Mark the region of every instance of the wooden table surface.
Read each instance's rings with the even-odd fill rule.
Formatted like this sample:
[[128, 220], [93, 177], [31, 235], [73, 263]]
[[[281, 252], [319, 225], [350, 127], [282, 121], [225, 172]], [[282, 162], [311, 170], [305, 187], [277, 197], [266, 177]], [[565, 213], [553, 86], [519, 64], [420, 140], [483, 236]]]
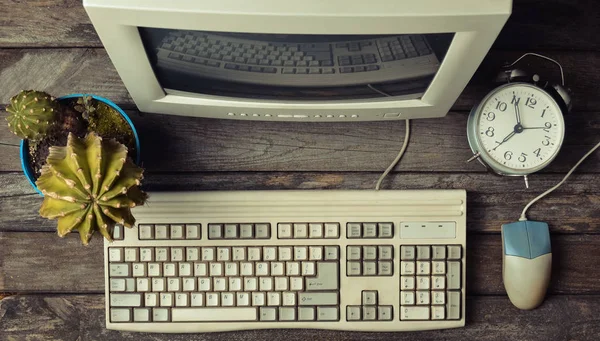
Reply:
[[[42, 200], [27, 183], [19, 164], [19, 141], [5, 129], [0, 129], [0, 340], [170, 340], [309, 339], [348, 340], [352, 339], [451, 340], [599, 340], [600, 332], [600, 152], [590, 157], [564, 186], [531, 208], [529, 217], [550, 223], [554, 263], [552, 277], [545, 304], [533, 311], [519, 311], [510, 304], [501, 282], [501, 254], [500, 225], [517, 219], [523, 206], [539, 193], [558, 182], [575, 162], [600, 139], [600, 2], [573, 0], [515, 0], [513, 15], [477, 73], [446, 118], [412, 121], [413, 134], [406, 155], [383, 185], [389, 189], [464, 189], [468, 190], [467, 303], [466, 328], [412, 333], [361, 333], [308, 330], [253, 331], [188, 335], [124, 333], [105, 329], [102, 240], [96, 237], [89, 247], [82, 247], [76, 234], [59, 240], [53, 222], [41, 219], [37, 213]], [[43, 89], [57, 96], [73, 93], [94, 93], [111, 99], [127, 110], [141, 135], [142, 156], [147, 175], [144, 183], [147, 190], [342, 189], [370, 189], [395, 156], [402, 143], [405, 122], [319, 123], [246, 122], [170, 116], [138, 112], [89, 22], [79, 0], [0, 0], [0, 105], [23, 88]], [[566, 82], [574, 93], [574, 112], [566, 118], [567, 137], [559, 157], [546, 169], [530, 178], [530, 189], [525, 189], [521, 178], [500, 178], [487, 173], [479, 163], [464, 163], [471, 155], [465, 132], [468, 111], [491, 87], [490, 80], [501, 65], [521, 55], [525, 51], [541, 52], [560, 61], [565, 68]], [[554, 67], [532, 59], [528, 67], [558, 78]]]

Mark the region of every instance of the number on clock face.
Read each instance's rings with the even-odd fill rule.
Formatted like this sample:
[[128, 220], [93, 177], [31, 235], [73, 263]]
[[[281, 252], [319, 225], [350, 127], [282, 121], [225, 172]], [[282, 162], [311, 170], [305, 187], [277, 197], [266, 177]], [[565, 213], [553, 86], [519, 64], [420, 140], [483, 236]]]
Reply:
[[549, 162], [558, 152], [564, 136], [564, 123], [560, 109], [554, 100], [546, 93], [531, 85], [515, 83], [498, 89], [489, 95], [480, 107], [480, 115], [478, 120], [477, 133], [482, 146], [487, 154], [496, 162], [506, 167], [524, 172], [531, 169], [535, 171]]

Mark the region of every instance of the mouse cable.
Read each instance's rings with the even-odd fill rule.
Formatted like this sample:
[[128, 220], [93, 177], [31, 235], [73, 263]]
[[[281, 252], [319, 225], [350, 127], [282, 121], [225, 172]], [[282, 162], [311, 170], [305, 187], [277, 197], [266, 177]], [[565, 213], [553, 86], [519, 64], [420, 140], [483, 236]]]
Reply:
[[518, 221], [523, 221], [527, 220], [526, 215], [527, 210], [536, 202], [556, 189], [564, 183], [567, 179], [585, 159], [590, 155], [597, 149], [600, 147], [600, 143], [599, 143], [585, 154], [570, 170], [560, 182], [537, 197], [528, 203], [523, 210], [521, 215]]
[[[406, 119], [405, 135], [403, 144], [397, 156], [384, 172], [379, 178], [375, 186], [375, 190], [380, 190], [381, 184], [385, 178], [397, 164], [403, 156], [406, 149], [407, 148], [410, 135], [410, 120]], [[388, 97], [392, 97], [391, 95], [378, 89], [377, 89], [370, 84], [366, 84], [370, 89], [378, 93]]]

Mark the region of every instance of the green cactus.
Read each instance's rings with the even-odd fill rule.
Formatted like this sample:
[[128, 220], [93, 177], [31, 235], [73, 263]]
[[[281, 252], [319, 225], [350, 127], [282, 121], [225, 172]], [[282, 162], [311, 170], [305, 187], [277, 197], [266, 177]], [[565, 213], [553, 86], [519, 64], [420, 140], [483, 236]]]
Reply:
[[90, 133], [83, 139], [69, 133], [67, 147], [50, 147], [50, 153], [36, 184], [45, 196], [40, 209], [40, 216], [51, 219], [58, 219], [58, 236], [63, 237], [74, 229], [78, 230], [82, 243], [87, 245], [93, 233], [97, 230], [108, 240], [112, 240], [111, 232], [116, 223], [132, 228], [136, 220], [131, 213], [131, 208], [145, 203], [148, 195], [138, 187], [144, 171], [135, 165], [127, 156], [127, 148], [113, 139], [104, 140], [94, 133]]
[[45, 136], [49, 128], [54, 122], [56, 114], [59, 108], [59, 104], [53, 97], [46, 93], [32, 90], [24, 90], [10, 99], [10, 104], [5, 108], [10, 114], [7, 118], [9, 128], [15, 134], [24, 139], [29, 139], [34, 141], [39, 140]]

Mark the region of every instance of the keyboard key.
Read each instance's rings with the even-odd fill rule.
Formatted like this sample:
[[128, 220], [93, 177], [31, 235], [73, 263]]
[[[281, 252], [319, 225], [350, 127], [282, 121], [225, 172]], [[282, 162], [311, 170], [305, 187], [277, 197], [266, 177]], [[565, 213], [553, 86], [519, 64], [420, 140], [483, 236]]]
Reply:
[[255, 306], [264, 306], [266, 303], [265, 293], [263, 292], [256, 292], [252, 293], [252, 305]]
[[184, 248], [180, 247], [173, 247], [175, 248], [171, 248], [171, 261], [175, 262], [179, 262], [184, 260]]
[[224, 227], [225, 231], [224, 236], [225, 239], [231, 239], [238, 238], [238, 225], [236, 224], [225, 224]]
[[447, 289], [460, 289], [461, 281], [460, 262], [456, 261], [448, 261], [447, 264], [447, 276], [446, 274], [447, 282]]
[[223, 237], [223, 225], [221, 224], [210, 224], [208, 225], [209, 235], [209, 239], [222, 239]]
[[414, 260], [415, 258], [415, 247], [413, 246], [407, 246], [403, 245], [402, 247], [401, 245], [401, 259], [404, 260]]
[[153, 239], [153, 225], [141, 224], [139, 226], [138, 224], [139, 238], [141, 240], [149, 240]]
[[378, 320], [383, 321], [391, 321], [393, 318], [393, 306], [389, 305], [385, 305], [387, 306], [379, 306], [378, 309]]
[[416, 304], [419, 305], [429, 305], [430, 303], [430, 292], [428, 291], [417, 291], [416, 294]]
[[155, 225], [155, 239], [162, 240], [168, 239], [169, 235], [168, 230], [168, 226], [163, 224], [159, 224], [161, 225]]
[[371, 321], [376, 320], [377, 308], [376, 306], [363, 306], [362, 309], [362, 320], [367, 321]]
[[320, 246], [312, 246], [310, 247], [309, 248], [309, 260], [322, 260], [323, 256], [323, 248]]
[[184, 226], [182, 225], [176, 224], [178, 225], [171, 225], [170, 228], [171, 235], [170, 236], [171, 239], [184, 239]]
[[187, 247], [186, 250], [186, 261], [198, 261], [200, 258], [200, 251], [198, 247]]
[[302, 277], [291, 277], [290, 280], [290, 290], [295, 291], [300, 291], [304, 290], [304, 282]]
[[377, 224], [375, 223], [364, 223], [363, 225], [362, 223], [363, 231], [363, 237], [366, 238], [376, 238], [377, 236]]
[[346, 317], [347, 321], [360, 321], [361, 319], [361, 306], [352, 306], [348, 305], [346, 309]]
[[433, 254], [432, 259], [435, 260], [444, 260], [446, 257], [446, 247], [444, 246], [432, 246], [432, 252]]
[[373, 276], [377, 274], [377, 262], [367, 261], [366, 261], [362, 263], [362, 275], [365, 276]]
[[360, 246], [348, 246], [347, 249], [347, 259], [350, 260], [361, 260], [362, 250]]
[[393, 247], [388, 245], [387, 246], [383, 245], [385, 246], [378, 246], [378, 250], [379, 260], [392, 260], [393, 258]]
[[276, 277], [275, 280], [275, 290], [278, 291], [287, 291], [288, 289], [288, 278], [286, 277]]
[[431, 272], [431, 263], [428, 261], [418, 261], [416, 262], [417, 270], [417, 274], [420, 275], [429, 275]]
[[244, 280], [244, 291], [257, 291], [258, 289], [258, 279], [255, 277], [246, 277]]
[[347, 271], [346, 271], [348, 276], [360, 276], [362, 273], [362, 264], [361, 262], [353, 261], [348, 261], [347, 264]]
[[417, 285], [417, 290], [429, 290], [430, 288], [430, 277], [428, 276], [417, 276], [417, 281], [416, 279]]
[[121, 292], [125, 291], [125, 279], [111, 279], [109, 284], [110, 286], [110, 291], [113, 292]]
[[430, 247], [428, 246], [417, 246], [417, 259], [420, 260], [429, 260], [430, 258]]
[[413, 291], [402, 291], [401, 293], [401, 297], [400, 304], [403, 305], [414, 305], [415, 303], [415, 292]]
[[110, 264], [109, 267], [109, 276], [112, 277], [130, 277], [131, 275], [130, 264], [124, 263], [120, 264]]
[[236, 321], [257, 321], [257, 309], [252, 307], [228, 307], [226, 308], [174, 308], [171, 310], [173, 322], [213, 322]]
[[298, 239], [299, 238], [308, 238], [308, 224], [302, 223], [295, 223], [297, 224], [293, 224], [294, 232], [294, 238]]
[[460, 319], [461, 311], [460, 292], [458, 291], [448, 291], [447, 294], [447, 303], [446, 305], [447, 319]]
[[338, 308], [336, 307], [324, 307], [318, 306], [316, 315], [318, 321], [339, 321], [339, 315]]
[[309, 238], [323, 238], [323, 224], [319, 223], [313, 223], [309, 224]]
[[302, 261], [303, 260], [307, 260], [308, 258], [308, 254], [307, 247], [303, 246], [295, 246], [294, 249], [294, 260], [298, 261], [298, 260]]
[[299, 307], [298, 310], [298, 320], [303, 321], [313, 321], [315, 318], [315, 309], [312, 307]]
[[279, 292], [271, 292], [267, 294], [267, 306], [280, 306], [281, 304], [281, 293]]
[[165, 262], [169, 260], [169, 255], [170, 253], [168, 248], [158, 248], [158, 246], [155, 250], [155, 260], [158, 262]]
[[339, 238], [339, 223], [325, 223], [324, 226], [324, 237], [328, 239], [335, 239]]
[[401, 271], [401, 275], [412, 275], [416, 273], [415, 266], [415, 262], [405, 261], [401, 261], [400, 267]]
[[260, 261], [261, 259], [261, 248], [259, 247], [249, 247], [247, 250], [248, 260], [251, 261]]
[[393, 266], [391, 261], [379, 261], [378, 264], [378, 275], [383, 276], [392, 276], [393, 274]]
[[324, 260], [338, 260], [339, 258], [339, 247], [337, 246], [325, 246], [324, 249]]
[[362, 225], [359, 223], [348, 223], [347, 226], [347, 238], [361, 238], [362, 236]]
[[140, 248], [140, 261], [145, 262], [152, 262], [154, 258], [154, 249], [152, 248]]
[[212, 292], [206, 294], [205, 303], [207, 307], [214, 307], [219, 306], [220, 300], [220, 294], [218, 293], [212, 293]]
[[151, 314], [151, 309], [147, 308], [134, 308], [133, 311], [133, 316], [134, 322], [150, 322]]
[[133, 267], [132, 273], [134, 277], [145, 277], [147, 276], [146, 269], [146, 263], [135, 263], [131, 266]]
[[216, 249], [217, 257], [217, 261], [229, 261], [231, 256], [230, 255], [230, 248], [228, 247], [219, 247]]
[[109, 248], [109, 261], [112, 262], [123, 262], [124, 259], [123, 254], [123, 248], [116, 248], [112, 247], [114, 248]]
[[379, 223], [378, 226], [378, 237], [381, 238], [392, 238], [393, 236], [393, 224], [391, 223]]
[[401, 286], [401, 290], [413, 290], [415, 287], [415, 278], [411, 276], [401, 276], [400, 284]]
[[215, 248], [213, 247], [202, 247], [202, 260], [205, 261], [214, 261], [215, 259]]
[[148, 263], [148, 276], [151, 277], [160, 277], [162, 274], [162, 267], [160, 263]]
[[286, 223], [279, 223], [278, 226], [278, 238], [283, 239], [293, 238], [292, 237], [292, 224]]
[[246, 260], [246, 251], [245, 247], [233, 247], [232, 250], [232, 257], [233, 261], [242, 261]]
[[260, 224], [255, 224], [255, 238], [258, 239], [269, 239], [270, 237], [270, 224], [262, 223], [258, 223]]
[[236, 295], [236, 300], [237, 306], [249, 306], [250, 304], [250, 294], [246, 292], [238, 292]]
[[377, 258], [377, 247], [375, 246], [364, 246], [363, 249], [363, 255], [362, 259], [367, 260], [376, 260]]
[[153, 309], [152, 317], [154, 322], [168, 322], [169, 320], [169, 309], [167, 308], [153, 308], [152, 311]]
[[446, 280], [445, 276], [432, 276], [432, 288], [435, 290], [441, 290], [445, 289], [445, 280]]
[[142, 299], [142, 295], [138, 293], [129, 293], [125, 294], [119, 293], [110, 293], [110, 307], [137, 307], [141, 306]]
[[455, 245], [450, 245], [452, 246], [448, 246], [448, 259], [451, 260], [460, 260], [461, 258], [461, 246]]
[[282, 321], [294, 321], [296, 318], [296, 310], [295, 308], [287, 307], [280, 307], [278, 311], [279, 313], [279, 320]]
[[376, 291], [368, 291], [364, 290], [366, 291], [362, 291], [362, 305], [377, 305], [378, 303], [377, 294], [379, 293]]
[[400, 320], [429, 320], [430, 314], [430, 307], [420, 306], [400, 306]]
[[245, 239], [249, 239], [254, 238], [254, 228], [252, 224], [240, 224], [240, 238]]
[[434, 261], [432, 262], [433, 270], [434, 271], [432, 271], [434, 275], [441, 275], [446, 274], [446, 262], [442, 261]]
[[292, 247], [279, 247], [278, 250], [279, 260], [282, 261], [288, 261], [293, 259], [293, 251]]
[[129, 309], [117, 308], [111, 308], [110, 311], [110, 318], [111, 322], [130, 322], [131, 320], [131, 310]]
[[338, 262], [316, 262], [316, 277], [306, 277], [306, 289], [304, 289], [308, 291], [331, 290], [339, 290], [339, 281]]
[[301, 263], [302, 272], [302, 276], [311, 276], [315, 275], [315, 262], [305, 261]]
[[212, 288], [212, 282], [210, 278], [208, 277], [199, 277], [198, 280], [198, 290], [201, 291], [210, 291]]

